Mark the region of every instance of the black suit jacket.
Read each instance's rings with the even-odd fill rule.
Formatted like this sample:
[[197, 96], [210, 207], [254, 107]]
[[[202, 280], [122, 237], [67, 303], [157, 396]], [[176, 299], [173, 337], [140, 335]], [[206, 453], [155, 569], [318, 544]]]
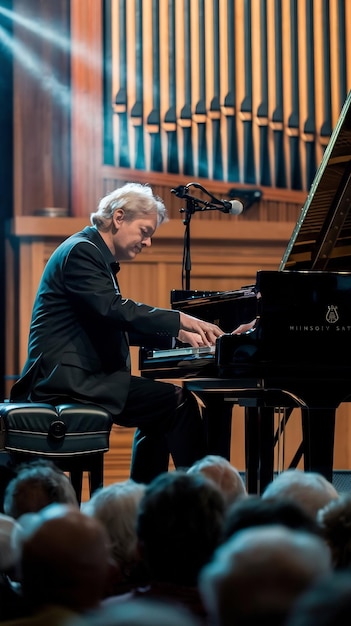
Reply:
[[115, 415], [121, 413], [126, 401], [130, 378], [129, 332], [142, 338], [148, 343], [151, 336], [155, 337], [155, 346], [164, 338], [176, 337], [179, 331], [179, 312], [138, 303], [122, 297], [113, 270], [116, 261], [95, 227], [87, 227], [82, 231], [71, 236], [56, 249], [48, 261], [42, 276], [34, 304], [29, 336], [28, 357], [20, 378], [11, 390], [11, 401], [24, 400], [55, 402], [67, 399], [94, 403], [103, 407]]

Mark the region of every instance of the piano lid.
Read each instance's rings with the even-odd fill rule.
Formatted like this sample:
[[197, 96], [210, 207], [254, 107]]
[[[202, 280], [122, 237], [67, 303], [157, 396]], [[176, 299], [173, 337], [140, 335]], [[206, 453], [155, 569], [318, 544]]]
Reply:
[[344, 104], [338, 121], [333, 131], [305, 203], [279, 267], [280, 270], [330, 270], [345, 271], [351, 269], [351, 117], [351, 90]]

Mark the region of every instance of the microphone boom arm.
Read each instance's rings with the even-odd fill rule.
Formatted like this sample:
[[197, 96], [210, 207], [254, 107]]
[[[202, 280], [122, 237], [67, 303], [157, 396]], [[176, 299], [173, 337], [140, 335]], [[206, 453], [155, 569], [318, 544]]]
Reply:
[[[213, 194], [206, 189], [200, 184], [196, 182], [191, 182], [184, 186], [179, 186], [171, 190], [177, 197], [191, 201], [193, 203], [191, 211], [193, 214], [195, 211], [214, 210], [223, 207], [228, 210], [224, 212], [230, 212], [230, 202], [216, 198]], [[212, 201], [205, 200], [201, 198], [198, 198], [188, 193], [189, 187], [194, 187], [199, 189], [209, 197]], [[185, 209], [180, 209], [180, 212], [185, 212]]]

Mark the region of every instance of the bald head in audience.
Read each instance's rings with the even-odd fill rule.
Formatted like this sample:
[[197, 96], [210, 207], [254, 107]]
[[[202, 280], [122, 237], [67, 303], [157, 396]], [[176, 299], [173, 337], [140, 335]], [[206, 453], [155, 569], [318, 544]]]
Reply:
[[87, 516], [74, 507], [62, 505], [50, 505], [37, 514], [30, 514], [20, 519], [23, 530], [19, 537], [21, 545], [21, 562], [23, 594], [31, 610], [35, 612], [42, 606], [51, 605], [62, 606], [74, 612], [82, 613], [97, 606], [104, 595], [109, 573], [109, 551], [107, 534], [100, 522]]
[[331, 559], [329, 549], [319, 537], [309, 532], [292, 530], [278, 525], [253, 527], [238, 532], [217, 550], [211, 562], [204, 567], [200, 575], [200, 591], [213, 623], [216, 626], [258, 626], [264, 622], [273, 626], [281, 626], [296, 598], [315, 581], [331, 571]]
[[197, 461], [188, 469], [188, 473], [196, 473], [200, 472], [217, 485], [224, 497], [226, 504], [230, 505], [239, 498], [247, 496], [246, 488], [238, 470], [226, 459], [224, 457], [217, 455], [208, 455]]
[[299, 504], [306, 510], [315, 517], [320, 509], [327, 505], [331, 501], [336, 499], [340, 496], [334, 486], [321, 474], [314, 472], [306, 472], [296, 469], [289, 469], [279, 474], [266, 488], [262, 496], [264, 498], [290, 498]]

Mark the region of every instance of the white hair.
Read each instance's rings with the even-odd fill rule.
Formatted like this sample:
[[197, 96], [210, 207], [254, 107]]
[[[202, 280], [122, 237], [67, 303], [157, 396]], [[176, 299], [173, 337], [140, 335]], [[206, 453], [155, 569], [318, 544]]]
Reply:
[[85, 514], [91, 517], [98, 519], [106, 529], [109, 536], [112, 556], [123, 569], [129, 565], [135, 558], [138, 541], [136, 531], [136, 523], [138, 510], [140, 501], [144, 494], [145, 490], [145, 485], [137, 483], [130, 479], [123, 482], [114, 483], [99, 490], [94, 493], [89, 501], [82, 505], [82, 509]]
[[337, 491], [330, 481], [329, 481], [322, 475], [317, 472], [306, 472], [296, 469], [290, 469], [282, 472], [267, 486], [262, 496], [264, 498], [288, 498], [293, 500], [315, 517], [320, 509], [327, 505], [331, 501], [336, 499], [340, 496]]
[[330, 550], [321, 538], [309, 532], [289, 529], [278, 525], [246, 528], [237, 532], [217, 550], [211, 562], [205, 566], [200, 574], [199, 587], [204, 602], [214, 623], [229, 626], [233, 624], [258, 623], [270, 623], [273, 617], [287, 615], [295, 600], [316, 580], [330, 573], [332, 569]]
[[107, 230], [110, 226], [114, 212], [118, 209], [123, 209], [126, 221], [132, 221], [138, 217], [157, 213], [157, 226], [168, 220], [166, 208], [162, 199], [153, 194], [151, 187], [149, 185], [137, 183], [126, 183], [125, 185], [112, 191], [101, 199], [98, 206], [97, 211], [91, 214], [90, 219], [91, 223], [100, 230]]

